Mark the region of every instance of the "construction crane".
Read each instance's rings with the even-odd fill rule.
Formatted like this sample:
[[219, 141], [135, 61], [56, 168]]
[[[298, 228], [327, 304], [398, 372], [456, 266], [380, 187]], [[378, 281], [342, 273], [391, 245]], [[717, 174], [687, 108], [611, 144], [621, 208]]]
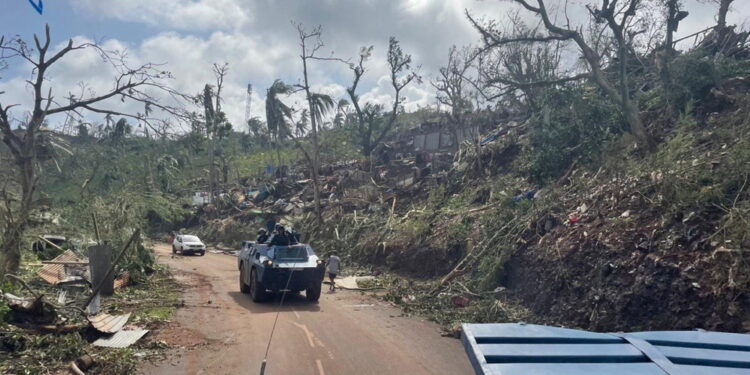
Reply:
[[245, 126], [248, 126], [248, 123], [250, 119], [251, 113], [252, 89], [252, 84], [248, 83], [247, 88], [247, 95], [245, 113]]

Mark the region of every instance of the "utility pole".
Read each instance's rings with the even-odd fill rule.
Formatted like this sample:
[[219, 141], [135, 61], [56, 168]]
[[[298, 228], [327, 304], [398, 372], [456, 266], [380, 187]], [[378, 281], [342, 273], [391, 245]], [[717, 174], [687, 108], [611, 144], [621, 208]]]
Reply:
[[245, 110], [245, 125], [248, 126], [248, 134], [249, 132], [249, 128], [248, 124], [251, 117], [251, 113], [252, 89], [252, 84], [248, 82], [247, 89], [247, 96]]

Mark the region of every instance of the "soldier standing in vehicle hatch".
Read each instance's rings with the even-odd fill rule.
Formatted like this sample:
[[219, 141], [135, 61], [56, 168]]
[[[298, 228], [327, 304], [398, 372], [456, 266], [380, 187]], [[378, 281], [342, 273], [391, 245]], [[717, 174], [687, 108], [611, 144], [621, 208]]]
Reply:
[[332, 252], [330, 257], [329, 257], [327, 265], [327, 269], [330, 281], [330, 285], [329, 289], [330, 293], [335, 291], [335, 279], [337, 275], [340, 271], [340, 265], [341, 261], [336, 252]]

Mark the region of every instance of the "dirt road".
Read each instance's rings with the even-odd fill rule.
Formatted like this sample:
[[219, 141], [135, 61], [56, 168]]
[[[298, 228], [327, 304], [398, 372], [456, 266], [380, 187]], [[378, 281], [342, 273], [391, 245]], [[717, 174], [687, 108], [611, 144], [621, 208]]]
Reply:
[[[318, 305], [306, 302], [303, 295], [289, 295], [281, 312], [270, 350], [266, 371], [267, 375], [404, 374], [472, 374], [471, 368], [459, 340], [440, 337], [437, 325], [413, 318], [401, 317], [400, 310], [357, 292], [339, 291], [330, 295], [325, 288]], [[170, 265], [184, 289], [185, 307], [178, 309], [173, 323], [154, 335], [153, 339], [166, 341], [169, 345], [180, 347], [172, 351], [165, 361], [145, 365], [139, 373], [148, 374], [258, 374], [279, 301], [257, 304], [238, 290], [237, 258], [228, 255], [207, 253], [204, 257], [192, 256], [172, 258], [168, 245], [158, 243], [155, 247], [160, 262]]]

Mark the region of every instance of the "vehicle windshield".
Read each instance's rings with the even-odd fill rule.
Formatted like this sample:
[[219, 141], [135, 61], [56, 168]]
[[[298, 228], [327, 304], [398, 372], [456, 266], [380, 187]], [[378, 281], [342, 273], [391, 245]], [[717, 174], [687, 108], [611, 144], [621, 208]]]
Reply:
[[308, 252], [306, 246], [295, 246], [283, 247], [279, 246], [274, 248], [272, 252], [270, 253], [270, 257], [280, 260], [295, 260], [306, 261], [308, 258]]
[[182, 236], [183, 243], [184, 242], [201, 242], [199, 238], [195, 236], [189, 235], [184, 235], [186, 236]]

